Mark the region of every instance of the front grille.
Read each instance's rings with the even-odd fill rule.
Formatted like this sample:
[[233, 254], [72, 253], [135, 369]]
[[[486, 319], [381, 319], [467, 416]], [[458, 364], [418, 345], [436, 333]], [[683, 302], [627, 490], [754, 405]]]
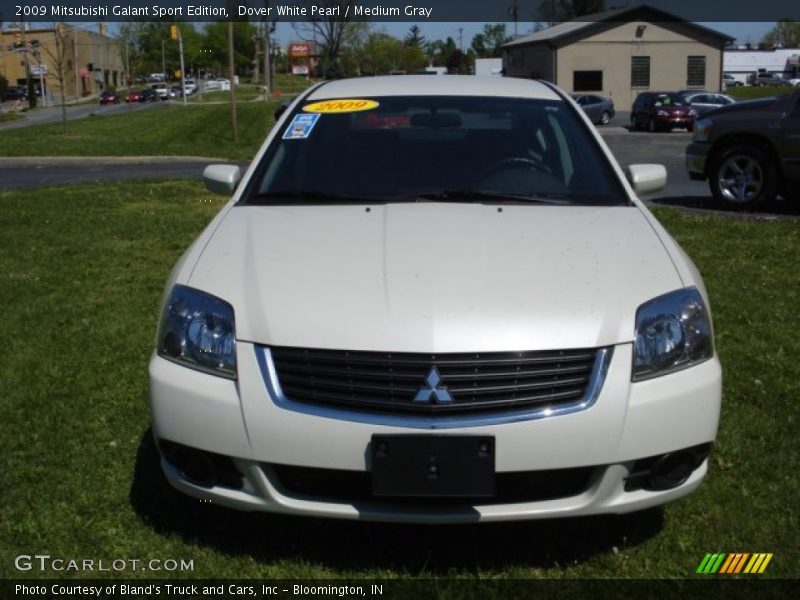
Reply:
[[430, 416], [555, 408], [580, 402], [585, 396], [599, 351], [595, 349], [486, 353], [433, 354], [374, 352], [271, 347], [271, 353], [280, 386], [287, 399], [297, 402], [365, 412], [410, 414]]
[[565, 469], [496, 473], [495, 478], [495, 495], [490, 498], [450, 498], [425, 497], [421, 498], [372, 496], [372, 474], [368, 472], [288, 466], [290, 465], [261, 465], [268, 477], [273, 473], [283, 493], [292, 497], [319, 501], [357, 503], [364, 502], [400, 505], [487, 505], [542, 501], [571, 497], [581, 494], [588, 488], [598, 467], [584, 467]]

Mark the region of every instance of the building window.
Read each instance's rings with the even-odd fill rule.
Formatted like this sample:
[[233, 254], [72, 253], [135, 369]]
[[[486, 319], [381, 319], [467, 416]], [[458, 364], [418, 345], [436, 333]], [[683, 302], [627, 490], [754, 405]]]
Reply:
[[603, 71], [573, 71], [573, 92], [599, 91], [603, 90]]
[[633, 56], [631, 59], [631, 88], [643, 87], [645, 88], [650, 86], [650, 56]]
[[695, 86], [705, 87], [706, 63], [706, 56], [689, 56], [687, 60], [687, 87]]

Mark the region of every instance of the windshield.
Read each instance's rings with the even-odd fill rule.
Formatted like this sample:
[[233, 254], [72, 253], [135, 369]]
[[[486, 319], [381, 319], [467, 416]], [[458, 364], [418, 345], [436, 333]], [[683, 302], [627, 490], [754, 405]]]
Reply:
[[[304, 102], [290, 115], [261, 162], [243, 201], [250, 204], [420, 201], [515, 202], [552, 200], [558, 204], [623, 205], [630, 204], [608, 161], [584, 125], [565, 102], [511, 98], [479, 97], [403, 97], [352, 100], [339, 102], [346, 110], [332, 113], [321, 103]], [[346, 107], [356, 105], [369, 108], [348, 112]]]

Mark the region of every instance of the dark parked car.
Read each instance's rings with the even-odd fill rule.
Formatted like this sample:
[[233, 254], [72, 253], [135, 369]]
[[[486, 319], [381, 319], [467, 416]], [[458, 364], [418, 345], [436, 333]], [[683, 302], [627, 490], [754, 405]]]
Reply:
[[796, 193], [800, 186], [800, 89], [793, 94], [741, 103], [711, 111], [696, 122], [693, 141], [686, 149], [686, 162], [690, 177], [696, 180], [708, 179], [711, 191], [716, 200], [745, 207], [752, 207], [773, 199], [777, 194]]
[[749, 75], [748, 80], [749, 83], [754, 86], [788, 86], [792, 85], [780, 75], [776, 73], [760, 72], [754, 72]]
[[610, 99], [605, 97], [594, 95], [573, 95], [572, 97], [583, 110], [594, 124], [606, 125], [615, 114], [614, 102]]
[[120, 100], [119, 96], [116, 92], [112, 91], [103, 91], [100, 96], [100, 105], [115, 104], [119, 104]]
[[8, 86], [3, 94], [2, 101], [26, 100], [28, 96], [25, 86]]
[[670, 131], [674, 128], [685, 128], [691, 131], [694, 121], [689, 108], [680, 94], [675, 92], [643, 92], [637, 96], [632, 107], [631, 116], [631, 125], [632, 129], [646, 128], [652, 132], [660, 130]]
[[150, 88], [146, 88], [140, 92], [142, 98], [141, 102], [155, 102], [160, 99], [158, 94], [155, 89]]

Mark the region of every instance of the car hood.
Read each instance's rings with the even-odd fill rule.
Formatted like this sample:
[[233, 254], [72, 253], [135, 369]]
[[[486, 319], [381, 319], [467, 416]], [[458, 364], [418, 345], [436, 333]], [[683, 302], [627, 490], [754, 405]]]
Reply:
[[599, 347], [632, 340], [636, 307], [652, 298], [683, 286], [659, 238], [638, 207], [495, 206], [476, 204], [409, 203], [371, 206], [239, 206], [232, 208], [212, 235], [190, 275], [188, 284], [229, 301], [235, 309], [237, 339], [263, 344], [342, 349], [420, 352], [501, 351]]
[[777, 104], [785, 98], [785, 96], [778, 96], [760, 99], [743, 101], [737, 101], [736, 103], [720, 107], [706, 113], [706, 116], [712, 116], [744, 112], [763, 111], [771, 111], [777, 108]]

